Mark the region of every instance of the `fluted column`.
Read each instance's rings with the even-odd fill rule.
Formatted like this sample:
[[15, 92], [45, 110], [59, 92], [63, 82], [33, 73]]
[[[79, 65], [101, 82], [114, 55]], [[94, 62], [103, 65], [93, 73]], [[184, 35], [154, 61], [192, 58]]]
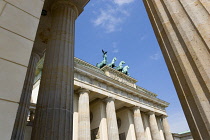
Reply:
[[91, 140], [90, 127], [90, 117], [89, 100], [89, 91], [85, 89], [81, 89], [78, 91], [79, 95], [78, 112], [79, 117], [78, 130], [79, 128], [78, 132], [79, 132], [78, 136], [78, 140]]
[[138, 140], [146, 140], [144, 132], [144, 128], [142, 118], [140, 110], [140, 107], [133, 107], [134, 121], [135, 130], [136, 138]]
[[114, 101], [115, 99], [111, 97], [109, 97], [105, 99], [106, 103], [106, 111], [107, 117], [108, 135], [108, 139], [111, 140], [119, 140], [119, 134], [116, 115], [115, 105]]
[[172, 134], [171, 134], [169, 125], [167, 119], [167, 117], [165, 116], [163, 116], [162, 120], [164, 132], [166, 140], [173, 140]]
[[181, 103], [194, 139], [199, 140], [206, 139], [210, 139], [210, 50], [209, 52], [210, 46], [210, 13], [210, 2], [207, 0], [143, 0], [152, 24], [165, 59], [173, 81], [175, 86]]
[[142, 113], [142, 117], [144, 124], [145, 130], [145, 134], [146, 140], [152, 140], [151, 132], [150, 129], [151, 131], [149, 124], [149, 118], [148, 114]]
[[100, 134], [100, 140], [107, 140], [108, 139], [107, 126], [106, 110], [106, 107], [104, 103], [104, 102], [101, 101], [100, 104], [100, 111], [101, 119], [99, 128]]
[[40, 87], [36, 109], [35, 120], [34, 126], [32, 132], [31, 140], [72, 140], [73, 122], [73, 96], [74, 92], [73, 87], [73, 81], [74, 73], [73, 75], [74, 65], [74, 39], [75, 21], [77, 17], [77, 11], [76, 7], [67, 1], [56, 1], [51, 8], [52, 18], [52, 22], [51, 33], [48, 46], [46, 51], [45, 58], [41, 80]]
[[127, 120], [129, 125], [128, 129], [127, 136], [129, 135], [129, 139], [132, 140], [137, 140], [135, 130], [134, 121], [133, 114], [131, 110], [127, 108], [126, 112], [127, 114], [127, 118], [128, 116]]
[[160, 140], [161, 139], [160, 134], [159, 132], [157, 123], [155, 114], [156, 113], [152, 112], [147, 113], [149, 114], [149, 122], [151, 131], [152, 139], [155, 140]]
[[79, 122], [78, 119], [79, 121], [78, 109], [78, 99], [79, 101], [78, 96], [77, 94], [74, 94], [74, 104], [73, 109], [74, 107], [73, 121], [73, 140], [78, 140], [78, 129], [79, 131], [78, 127], [79, 125], [78, 126]]
[[29, 111], [30, 102], [33, 86], [35, 75], [36, 65], [40, 58], [39, 55], [33, 52], [32, 53], [29, 62], [28, 68], [27, 70], [26, 77], [24, 83], [18, 109], [14, 126], [12, 135], [11, 140], [23, 140], [24, 138], [24, 134], [25, 128], [27, 121], [27, 119]]
[[161, 139], [159, 140], [165, 140], [164, 134], [163, 130], [164, 132], [162, 124], [162, 118], [160, 117], [156, 117], [157, 119], [156, 118], [158, 126], [160, 134]]

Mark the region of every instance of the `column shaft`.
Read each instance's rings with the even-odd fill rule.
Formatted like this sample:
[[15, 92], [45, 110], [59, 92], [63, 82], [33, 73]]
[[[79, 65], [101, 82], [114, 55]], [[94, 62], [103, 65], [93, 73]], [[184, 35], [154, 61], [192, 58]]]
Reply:
[[73, 140], [78, 140], [78, 129], [79, 131], [78, 126], [78, 121], [79, 123], [78, 119], [79, 121], [78, 115], [79, 117], [78, 112], [78, 95], [76, 94], [74, 94], [74, 104], [73, 109], [74, 107], [73, 121]]
[[135, 131], [134, 120], [133, 115], [130, 109], [127, 109], [128, 120], [129, 124], [128, 134], [127, 135], [130, 133], [130, 135], [129, 139], [132, 140], [138, 140], [136, 137]]
[[161, 138], [160, 140], [165, 140], [163, 128], [162, 123], [162, 118], [158, 117], [157, 118], [157, 122], [160, 134]]
[[210, 12], [209, 2], [205, 1], [197, 0], [191, 0], [187, 1], [183, 0], [178, 0], [174, 1], [170, 0], [144, 0], [145, 5], [152, 24], [165, 59], [180, 100], [194, 139], [198, 140], [207, 139], [210, 137], [210, 70], [210, 55], [209, 50], [210, 46], [209, 41], [210, 33], [209, 35], [210, 27], [210, 19], [209, 10]]
[[114, 99], [110, 97], [106, 99], [107, 104], [106, 105], [107, 122], [108, 130], [108, 139], [111, 140], [119, 140], [119, 133], [117, 123], [116, 112], [115, 108]]
[[106, 110], [106, 108], [104, 102], [102, 102], [101, 101], [100, 106], [101, 120], [99, 128], [100, 134], [100, 140], [108, 140], [107, 125]]
[[136, 139], [139, 140], [146, 140], [145, 135], [143, 123], [141, 114], [140, 109], [139, 107], [135, 107], [133, 108], [134, 118], [134, 123], [136, 135]]
[[78, 106], [79, 122], [78, 128], [79, 128], [78, 132], [79, 132], [78, 136], [78, 140], [89, 140], [91, 139], [90, 128], [90, 117], [89, 100], [89, 91], [84, 89], [83, 90], [79, 90], [79, 102]]
[[169, 125], [166, 117], [163, 117], [162, 121], [163, 125], [164, 133], [165, 131], [165, 136], [166, 140], [173, 140], [172, 134], [171, 134]]
[[24, 83], [18, 109], [14, 126], [11, 138], [11, 140], [23, 140], [24, 138], [24, 133], [26, 125], [28, 114], [29, 113], [30, 101], [33, 87], [35, 75], [36, 65], [40, 58], [36, 53], [32, 52], [29, 63], [27, 71], [26, 76]]
[[32, 132], [32, 140], [72, 140], [73, 114], [73, 81], [74, 73], [73, 75], [74, 65], [74, 39], [75, 21], [77, 16], [75, 7], [66, 1], [58, 1], [52, 5], [52, 23], [51, 34], [46, 52], [43, 70], [38, 98], [35, 115], [35, 123]]
[[149, 124], [149, 118], [147, 114], [143, 113], [142, 112], [142, 117], [145, 129], [145, 134], [146, 140], [152, 140], [151, 131]]
[[151, 131], [152, 139], [155, 140], [160, 140], [161, 139], [160, 134], [159, 132], [157, 123], [156, 118], [154, 112], [150, 112], [149, 115], [149, 120]]

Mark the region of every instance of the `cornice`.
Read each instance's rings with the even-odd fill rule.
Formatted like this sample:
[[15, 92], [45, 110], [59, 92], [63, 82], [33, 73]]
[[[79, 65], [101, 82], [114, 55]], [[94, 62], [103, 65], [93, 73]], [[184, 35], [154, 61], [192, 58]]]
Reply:
[[[110, 71], [117, 73], [117, 75], [119, 75], [123, 78], [131, 80], [135, 83], [137, 82], [137, 80], [120, 72], [114, 69], [107, 66], [103, 67], [105, 68], [99, 69], [99, 68], [88, 63], [80, 59], [75, 57], [75, 63], [82, 65], [88, 68], [89, 69], [91, 69], [95, 71], [104, 75], [106, 75], [105, 72], [107, 69]], [[155, 97], [158, 95], [156, 94], [151, 92], [141, 87], [136, 85], [136, 89], [146, 94], [148, 94]]]
[[[137, 86], [133, 87], [126, 84], [118, 81], [112, 78], [107, 76], [104, 71], [106, 69], [110, 70], [119, 74], [121, 72], [116, 71], [115, 69], [109, 68], [102, 68], [102, 70], [97, 67], [90, 64], [82, 60], [75, 57], [74, 60], [74, 66], [75, 72], [78, 72], [83, 74], [94, 79], [97, 79], [103, 82], [118, 88], [131, 94], [147, 100], [153, 102], [153, 103], [161, 105], [165, 107], [168, 107], [169, 103], [162, 100], [156, 97], [158, 95], [156, 94], [151, 92], [139, 86]], [[44, 57], [38, 62], [36, 70], [36, 74], [35, 83], [41, 76], [40, 72], [42, 71], [44, 61]], [[137, 81], [137, 80], [122, 73], [121, 75], [126, 78], [133, 80], [133, 82]]]
[[127, 85], [111, 78], [105, 75], [106, 74], [101, 74], [94, 71], [91, 71], [89, 68], [80, 66], [81, 65], [75, 65], [75, 72], [77, 72], [92, 78], [93, 79], [97, 79], [102, 82], [112, 86], [116, 88], [120, 89], [129, 93], [133, 95], [135, 95], [139, 97], [147, 100], [157, 104], [161, 105], [165, 107], [168, 107], [169, 103], [165, 102], [166, 101], [161, 100], [154, 96], [150, 94], [148, 94], [137, 89], [133, 87]]
[[124, 79], [126, 79], [130, 81], [134, 84], [138, 81], [137, 80], [121, 72], [117, 71], [117, 70], [110, 67], [106, 65], [106, 67], [105, 65], [102, 69], [101, 67], [102, 72], [103, 70], [105, 74], [108, 70], [108, 72], [112, 72], [116, 74], [118, 76]]

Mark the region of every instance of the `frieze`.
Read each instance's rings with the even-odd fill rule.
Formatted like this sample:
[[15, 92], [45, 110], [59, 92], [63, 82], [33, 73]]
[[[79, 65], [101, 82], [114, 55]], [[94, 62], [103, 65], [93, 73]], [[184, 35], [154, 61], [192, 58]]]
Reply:
[[74, 59], [75, 63], [80, 65], [85, 66], [85, 67], [95, 71], [98, 73], [105, 75], [111, 78], [127, 85], [137, 89], [138, 90], [151, 96], [157, 97], [156, 96], [158, 95], [156, 94], [151, 92], [141, 87], [136, 85], [137, 80], [131, 77], [108, 66], [104, 66], [103, 68], [99, 69], [99, 68], [88, 63], [75, 57]]
[[151, 92], [139, 86], [136, 86], [136, 89], [142, 92], [150, 95], [156, 97], [158, 95], [156, 94]]
[[125, 74], [123, 74], [123, 73], [116, 70], [108, 66], [104, 66], [104, 67], [100, 69], [103, 71], [104, 71], [105, 75], [111, 78], [120, 82], [128, 85], [132, 87], [136, 88], [135, 82], [136, 84], [137, 80]]
[[[79, 71], [75, 69], [74, 77], [76, 79], [80, 80], [84, 82], [104, 89], [112, 92], [115, 94], [117, 94], [126, 98], [131, 98], [129, 99], [134, 100], [148, 106], [152, 106], [153, 108], [157, 108], [165, 111], [165, 107], [169, 104], [167, 102], [160, 100], [160, 103], [164, 105], [162, 105], [151, 103], [153, 104], [149, 103], [152, 101], [148, 101], [149, 97], [147, 98], [148, 95], [152, 97], [155, 97], [156, 103], [158, 98], [157, 99], [156, 97], [157, 95], [141, 87], [137, 86], [136, 85], [137, 80], [133, 79], [133, 78], [128, 76], [109, 67], [106, 67], [106, 66], [101, 69], [98, 68], [84, 61], [77, 58], [75, 58], [75, 64], [77, 64], [81, 65], [80, 66], [88, 68], [90, 71], [95, 72], [101, 74], [99, 75], [107, 76], [118, 81], [127, 85], [130, 87], [133, 87], [133, 91], [138, 95], [132, 95], [132, 94], [125, 91], [121, 90], [114, 85], [106, 85], [106, 84], [101, 82], [93, 77], [89, 77], [91, 76], [84, 73], [86, 72], [82, 71]], [[40, 62], [38, 64], [36, 71], [36, 81], [40, 79], [43, 66], [44, 58], [42, 58]], [[145, 97], [146, 98], [142, 99], [142, 95], [145, 96]], [[76, 68], [78, 66], [77, 65], [74, 67]], [[144, 95], [145, 93], [147, 96]], [[154, 100], [152, 99], [150, 99], [150, 100]], [[141, 95], [141, 96], [137, 96], [140, 95]]]
[[[130, 99], [141, 103], [148, 106], [161, 110], [164, 110], [165, 112], [165, 107], [162, 106], [157, 104], [152, 103], [152, 102], [145, 99], [143, 99], [135, 95], [133, 95], [129, 93], [128, 93], [125, 91], [119, 89], [112, 86], [107, 85], [101, 82], [96, 80], [97, 79], [92, 79], [87, 81], [92, 81], [90, 82], [89, 83], [97, 87], [102, 88], [106, 90], [110, 91], [121, 96], [125, 98], [129, 98]], [[83, 75], [79, 74], [81, 73], [75, 72], [75, 79], [76, 79], [80, 80], [84, 82], [83, 80], [85, 79], [89, 79], [88, 76]]]
[[75, 57], [74, 60], [75, 63], [86, 67], [95, 71], [99, 73], [104, 74], [103, 71], [102, 71], [98, 68], [97, 67], [90, 64], [82, 60]]

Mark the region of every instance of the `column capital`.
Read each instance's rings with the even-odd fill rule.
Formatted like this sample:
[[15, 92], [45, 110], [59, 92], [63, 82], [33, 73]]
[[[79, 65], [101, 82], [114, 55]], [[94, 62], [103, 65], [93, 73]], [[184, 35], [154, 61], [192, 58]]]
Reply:
[[72, 8], [72, 10], [73, 8], [75, 12], [77, 17], [79, 16], [79, 12], [77, 7], [72, 1], [68, 0], [67, 1], [65, 0], [58, 0], [54, 2], [51, 7], [51, 11], [55, 10], [57, 8], [62, 5], [64, 6], [68, 6]]
[[40, 59], [40, 55], [37, 53], [33, 51], [32, 51], [31, 55], [34, 57], [35, 57], [39, 60]]
[[77, 17], [83, 12], [84, 8], [89, 1], [90, 0], [79, 0], [81, 1], [75, 0], [57, 0], [52, 4], [51, 9], [52, 10], [53, 10], [58, 6], [62, 4], [71, 6], [75, 11], [77, 15]]
[[154, 111], [151, 111], [147, 112], [147, 114], [152, 115], [154, 114], [155, 116], [155, 112]]
[[137, 110], [137, 109], [141, 110], [141, 107], [137, 106], [134, 106], [130, 108], [133, 110]]
[[115, 98], [113, 97], [107, 97], [102, 101], [106, 102], [115, 101]]
[[89, 94], [91, 92], [89, 90], [84, 88], [80, 88], [79, 91], [78, 89], [76, 93], [80, 94], [87, 93]]
[[169, 116], [167, 115], [162, 115], [159, 117], [163, 118], [167, 118]]

